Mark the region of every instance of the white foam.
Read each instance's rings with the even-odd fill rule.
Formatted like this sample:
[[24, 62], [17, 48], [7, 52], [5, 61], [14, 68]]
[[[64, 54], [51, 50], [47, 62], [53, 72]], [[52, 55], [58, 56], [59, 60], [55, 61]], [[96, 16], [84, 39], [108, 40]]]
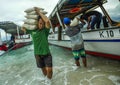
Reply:
[[0, 55], [1, 55], [6, 52], [4, 51], [0, 51]]
[[65, 68], [64, 73], [65, 73], [64, 78], [64, 85], [67, 85], [67, 75], [66, 77], [67, 72], [67, 68]]
[[5, 85], [9, 84], [8, 83], [8, 80], [6, 80], [5, 83]]
[[97, 69], [93, 67], [90, 71], [89, 69], [88, 72], [100, 71], [100, 69]]
[[120, 85], [120, 82], [117, 81], [120, 81], [120, 77], [118, 76], [109, 75], [111, 76], [107, 77], [116, 85]]
[[85, 77], [84, 79], [80, 80], [80, 85], [83, 85], [82, 82], [86, 81], [90, 84], [88, 85], [93, 85], [91, 81], [96, 78], [99, 77], [104, 76], [106, 75], [96, 75], [92, 76], [92, 77], [88, 79]]

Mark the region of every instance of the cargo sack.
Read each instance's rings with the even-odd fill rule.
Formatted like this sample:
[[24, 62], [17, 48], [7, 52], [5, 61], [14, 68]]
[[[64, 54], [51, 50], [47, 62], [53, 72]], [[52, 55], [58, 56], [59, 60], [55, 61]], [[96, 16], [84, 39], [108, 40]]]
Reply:
[[[24, 12], [29, 13], [35, 10], [34, 7], [33, 8], [29, 8], [24, 11]], [[40, 10], [45, 10], [42, 8], [36, 7]]]
[[21, 26], [29, 30], [33, 30], [37, 28], [37, 25], [35, 25], [23, 24], [23, 26]]
[[24, 20], [24, 23], [27, 24], [33, 25], [37, 25], [38, 21], [34, 19], [28, 19]]
[[[37, 14], [35, 10], [32, 11], [26, 14], [29, 15], [36, 15]], [[46, 14], [47, 14], [47, 12], [43, 10], [40, 10], [41, 13]]]
[[[37, 25], [38, 21], [37, 20], [39, 15], [37, 14], [34, 7], [32, 8], [26, 9], [24, 12], [26, 13], [25, 17], [26, 19], [24, 21], [23, 27], [24, 27], [29, 30], [33, 30], [37, 29], [38, 26]], [[40, 10], [40, 12], [44, 14], [44, 15], [47, 14], [46, 10], [45, 12], [43, 8], [36, 7]]]
[[71, 22], [70, 26], [77, 26], [79, 24], [79, 20], [76, 18], [74, 18]]
[[37, 20], [38, 19], [38, 15], [34, 15], [28, 14], [30, 15], [26, 15], [25, 18], [29, 19], [33, 19]]

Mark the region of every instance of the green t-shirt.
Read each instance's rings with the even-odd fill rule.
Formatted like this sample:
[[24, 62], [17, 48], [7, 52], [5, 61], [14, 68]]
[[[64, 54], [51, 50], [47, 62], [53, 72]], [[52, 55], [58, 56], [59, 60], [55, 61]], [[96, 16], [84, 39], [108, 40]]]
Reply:
[[34, 46], [34, 54], [37, 55], [45, 55], [49, 53], [50, 53], [48, 41], [49, 29], [45, 28], [41, 30], [38, 29], [34, 30], [26, 30], [28, 31], [26, 32], [31, 34]]

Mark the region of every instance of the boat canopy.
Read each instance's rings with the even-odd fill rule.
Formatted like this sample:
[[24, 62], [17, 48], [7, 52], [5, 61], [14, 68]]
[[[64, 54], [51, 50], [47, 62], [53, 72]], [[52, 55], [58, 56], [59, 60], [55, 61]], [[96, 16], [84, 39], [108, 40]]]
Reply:
[[61, 20], [65, 17], [67, 16], [68, 17], [72, 19], [76, 16], [87, 11], [92, 10], [107, 2], [107, 0], [59, 0], [59, 1], [52, 12], [49, 17], [51, 21], [51, 23], [53, 27], [57, 25], [59, 22], [58, 17], [58, 13]]
[[[17, 26], [19, 30], [20, 28], [21, 27], [12, 22], [8, 21], [2, 21], [4, 22], [0, 22], [0, 29], [2, 29], [7, 33], [8, 33], [12, 34], [17, 35]], [[20, 29], [19, 32], [20, 34], [24, 34]]]

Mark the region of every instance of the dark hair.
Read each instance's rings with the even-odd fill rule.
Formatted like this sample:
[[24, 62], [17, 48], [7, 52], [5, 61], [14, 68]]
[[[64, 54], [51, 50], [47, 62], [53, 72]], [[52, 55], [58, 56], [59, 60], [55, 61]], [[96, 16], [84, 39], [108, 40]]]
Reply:
[[37, 19], [39, 22], [39, 18], [40, 20], [41, 18], [40, 14]]
[[84, 19], [85, 17], [85, 15], [81, 15], [80, 18], [80, 19]]

